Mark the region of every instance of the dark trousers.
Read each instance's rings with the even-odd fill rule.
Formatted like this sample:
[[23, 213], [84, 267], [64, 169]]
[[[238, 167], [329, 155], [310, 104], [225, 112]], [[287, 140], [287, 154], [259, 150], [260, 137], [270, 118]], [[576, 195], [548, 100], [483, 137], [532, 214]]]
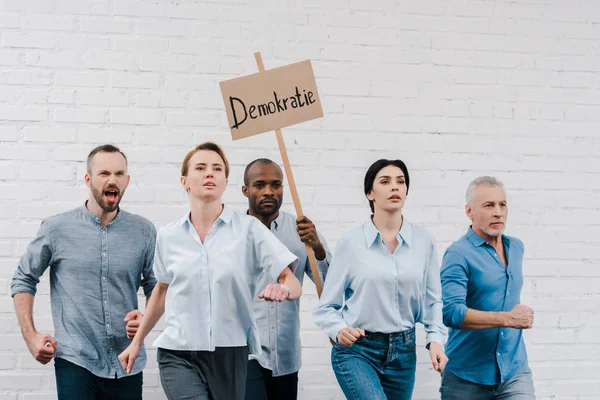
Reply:
[[142, 400], [143, 373], [141, 372], [135, 375], [117, 379], [102, 378], [94, 375], [86, 369], [61, 358], [55, 358], [54, 364], [57, 387], [58, 400], [78, 400], [82, 399], [91, 400]]
[[242, 347], [223, 347], [217, 348], [213, 351], [178, 351], [159, 348], [157, 356], [159, 366], [161, 383], [166, 395], [169, 400], [178, 400], [182, 399], [195, 400], [243, 400], [245, 391], [246, 379], [246, 372], [248, 360], [248, 349], [246, 345]]
[[256, 360], [251, 360], [248, 365], [248, 369], [246, 387], [246, 400], [296, 400], [298, 389], [298, 372], [281, 376], [273, 377], [271, 370], [263, 368]]

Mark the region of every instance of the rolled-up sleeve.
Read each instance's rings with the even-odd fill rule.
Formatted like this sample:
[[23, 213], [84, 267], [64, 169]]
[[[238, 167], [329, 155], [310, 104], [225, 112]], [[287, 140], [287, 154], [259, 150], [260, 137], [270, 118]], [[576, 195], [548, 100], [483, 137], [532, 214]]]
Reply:
[[154, 257], [156, 244], [156, 230], [153, 225], [150, 225], [148, 231], [146, 235], [146, 245], [143, 269], [142, 270], [142, 279], [141, 283], [146, 298], [150, 297], [155, 286], [157, 281], [154, 275], [153, 268]]
[[442, 292], [440, 278], [440, 269], [435, 240], [431, 237], [429, 257], [426, 273], [426, 277], [424, 295], [424, 305], [422, 322], [424, 326], [426, 334], [426, 345], [428, 346], [430, 342], [435, 342], [444, 345], [446, 337], [446, 330], [442, 321]]
[[446, 326], [453, 329], [461, 329], [464, 318], [468, 310], [466, 303], [466, 299], [468, 282], [468, 266], [463, 256], [454, 250], [447, 250], [442, 261], [441, 278], [443, 306], [443, 321]]
[[43, 221], [37, 234], [33, 241], [29, 244], [25, 253], [21, 258], [11, 283], [11, 296], [20, 293], [28, 293], [35, 295], [37, 291], [37, 285], [46, 269], [52, 264], [53, 258], [53, 250], [50, 224], [47, 220]]
[[[324, 238], [318, 233], [319, 239], [325, 250], [326, 255], [325, 259], [321, 260], [316, 260], [317, 267], [322, 283], [326, 278], [327, 274], [330, 264], [332, 256], [327, 244]], [[305, 270], [310, 279], [314, 282], [314, 279], [308, 256], [306, 260]]]
[[337, 341], [337, 335], [340, 330], [348, 326], [344, 320], [342, 314], [342, 310], [344, 299], [344, 294], [347, 286], [348, 278], [348, 269], [351, 264], [347, 258], [347, 252], [345, 251], [343, 243], [338, 243], [335, 254], [332, 258], [328, 271], [322, 294], [320, 299], [312, 314], [314, 323], [322, 329], [332, 340]]
[[270, 274], [276, 282], [281, 274], [287, 266], [294, 272], [298, 264], [298, 258], [292, 253], [288, 249], [278, 238], [257, 219], [253, 219], [250, 232], [254, 249], [256, 255], [257, 263]]

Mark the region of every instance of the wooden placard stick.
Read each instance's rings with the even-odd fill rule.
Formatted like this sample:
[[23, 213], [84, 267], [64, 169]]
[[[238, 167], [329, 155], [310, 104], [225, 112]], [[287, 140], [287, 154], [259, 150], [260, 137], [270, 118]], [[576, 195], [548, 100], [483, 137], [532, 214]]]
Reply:
[[[291, 193], [297, 216], [300, 217], [304, 215], [299, 198], [295, 182], [293, 175], [281, 129], [276, 129], [275, 132], [285, 172], [288, 180]], [[309, 245], [305, 243], [305, 246], [318, 296], [320, 298], [322, 291], [322, 284], [317, 266], [316, 260], [313, 249]], [[254, 54], [259, 71], [260, 72], [265, 72], [265, 70], [261, 54], [259, 51]]]

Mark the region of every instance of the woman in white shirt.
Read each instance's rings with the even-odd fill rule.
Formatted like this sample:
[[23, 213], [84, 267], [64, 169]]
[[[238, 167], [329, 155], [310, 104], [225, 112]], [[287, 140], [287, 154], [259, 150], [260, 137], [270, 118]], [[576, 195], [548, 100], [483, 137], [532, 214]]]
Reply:
[[418, 321], [425, 325], [427, 347], [433, 367], [441, 373], [447, 361], [442, 346], [445, 339], [445, 329], [442, 322], [442, 309], [440, 271], [435, 240], [427, 230], [411, 223], [404, 218], [402, 210], [408, 194], [409, 176], [406, 166], [402, 161], [381, 159], [371, 165], [365, 176], [364, 191], [374, 214], [360, 226], [345, 234], [337, 243], [319, 303], [313, 312], [313, 321], [335, 342], [331, 355], [332, 365], [340, 386], [348, 399], [380, 399], [411, 400], [414, 385], [416, 364], [415, 326]]
[[[257, 332], [252, 316], [252, 302], [255, 290], [261, 290], [259, 297], [267, 301], [295, 300], [301, 296], [301, 286], [293, 272], [298, 260], [257, 218], [234, 212], [222, 204], [221, 197], [228, 183], [229, 165], [221, 147], [208, 141], [198, 146], [185, 157], [181, 173], [181, 183], [189, 195], [190, 211], [186, 216], [161, 228], [158, 233], [154, 264], [154, 271], [158, 282], [149, 301], [145, 315], [131, 344], [119, 357], [124, 370], [130, 371], [146, 336], [165, 312], [164, 330], [155, 342], [162, 386], [169, 399], [187, 398], [225, 400], [244, 399], [248, 351], [260, 351]], [[268, 273], [279, 283], [260, 288], [253, 287], [260, 273]]]

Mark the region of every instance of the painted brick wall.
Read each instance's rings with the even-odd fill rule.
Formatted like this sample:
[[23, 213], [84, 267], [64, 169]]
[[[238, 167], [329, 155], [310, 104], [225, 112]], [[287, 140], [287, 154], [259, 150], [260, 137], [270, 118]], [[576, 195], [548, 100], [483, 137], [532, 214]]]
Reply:
[[[162, 225], [184, 214], [187, 202], [178, 182], [178, 167], [188, 148], [207, 139], [224, 145], [234, 166], [225, 201], [241, 209], [245, 208], [240, 188], [244, 164], [263, 155], [280, 160], [273, 133], [231, 143], [218, 85], [219, 81], [257, 71], [252, 52], [261, 51], [267, 68], [311, 58], [326, 117], [284, 131], [305, 212], [333, 246], [342, 233], [369, 215], [361, 184], [367, 166], [379, 157], [404, 158], [411, 172], [411, 188], [405, 216], [432, 229], [438, 241], [440, 253], [467, 229], [463, 193], [469, 181], [479, 174], [493, 174], [504, 180], [510, 196], [509, 232], [526, 243], [524, 302], [536, 310], [535, 328], [525, 334], [539, 399], [597, 399], [600, 392], [600, 133], [600, 3], [591, 0], [575, 2], [555, 0], [492, 1], [440, 0], [401, 1], [311, 0], [297, 1], [225, 0], [203, 3], [186, 0], [0, 0], [0, 400], [42, 400], [55, 398], [53, 368], [35, 363], [21, 338], [9, 292], [10, 279], [20, 257], [44, 217], [81, 205], [87, 194], [83, 181], [85, 155], [98, 143], [111, 142], [121, 146], [130, 158], [132, 181], [122, 206]], [[317, 303], [314, 288], [307, 282], [302, 310], [304, 362], [300, 377], [300, 399], [342, 399], [329, 363], [329, 343], [312, 322], [309, 311]], [[439, 376], [430, 368], [426, 351], [420, 347], [415, 399], [438, 399]], [[48, 281], [43, 279], [35, 305], [35, 322], [40, 331], [51, 332]], [[163, 399], [153, 350], [145, 374], [145, 399]], [[289, 192], [285, 209], [292, 210]]]

